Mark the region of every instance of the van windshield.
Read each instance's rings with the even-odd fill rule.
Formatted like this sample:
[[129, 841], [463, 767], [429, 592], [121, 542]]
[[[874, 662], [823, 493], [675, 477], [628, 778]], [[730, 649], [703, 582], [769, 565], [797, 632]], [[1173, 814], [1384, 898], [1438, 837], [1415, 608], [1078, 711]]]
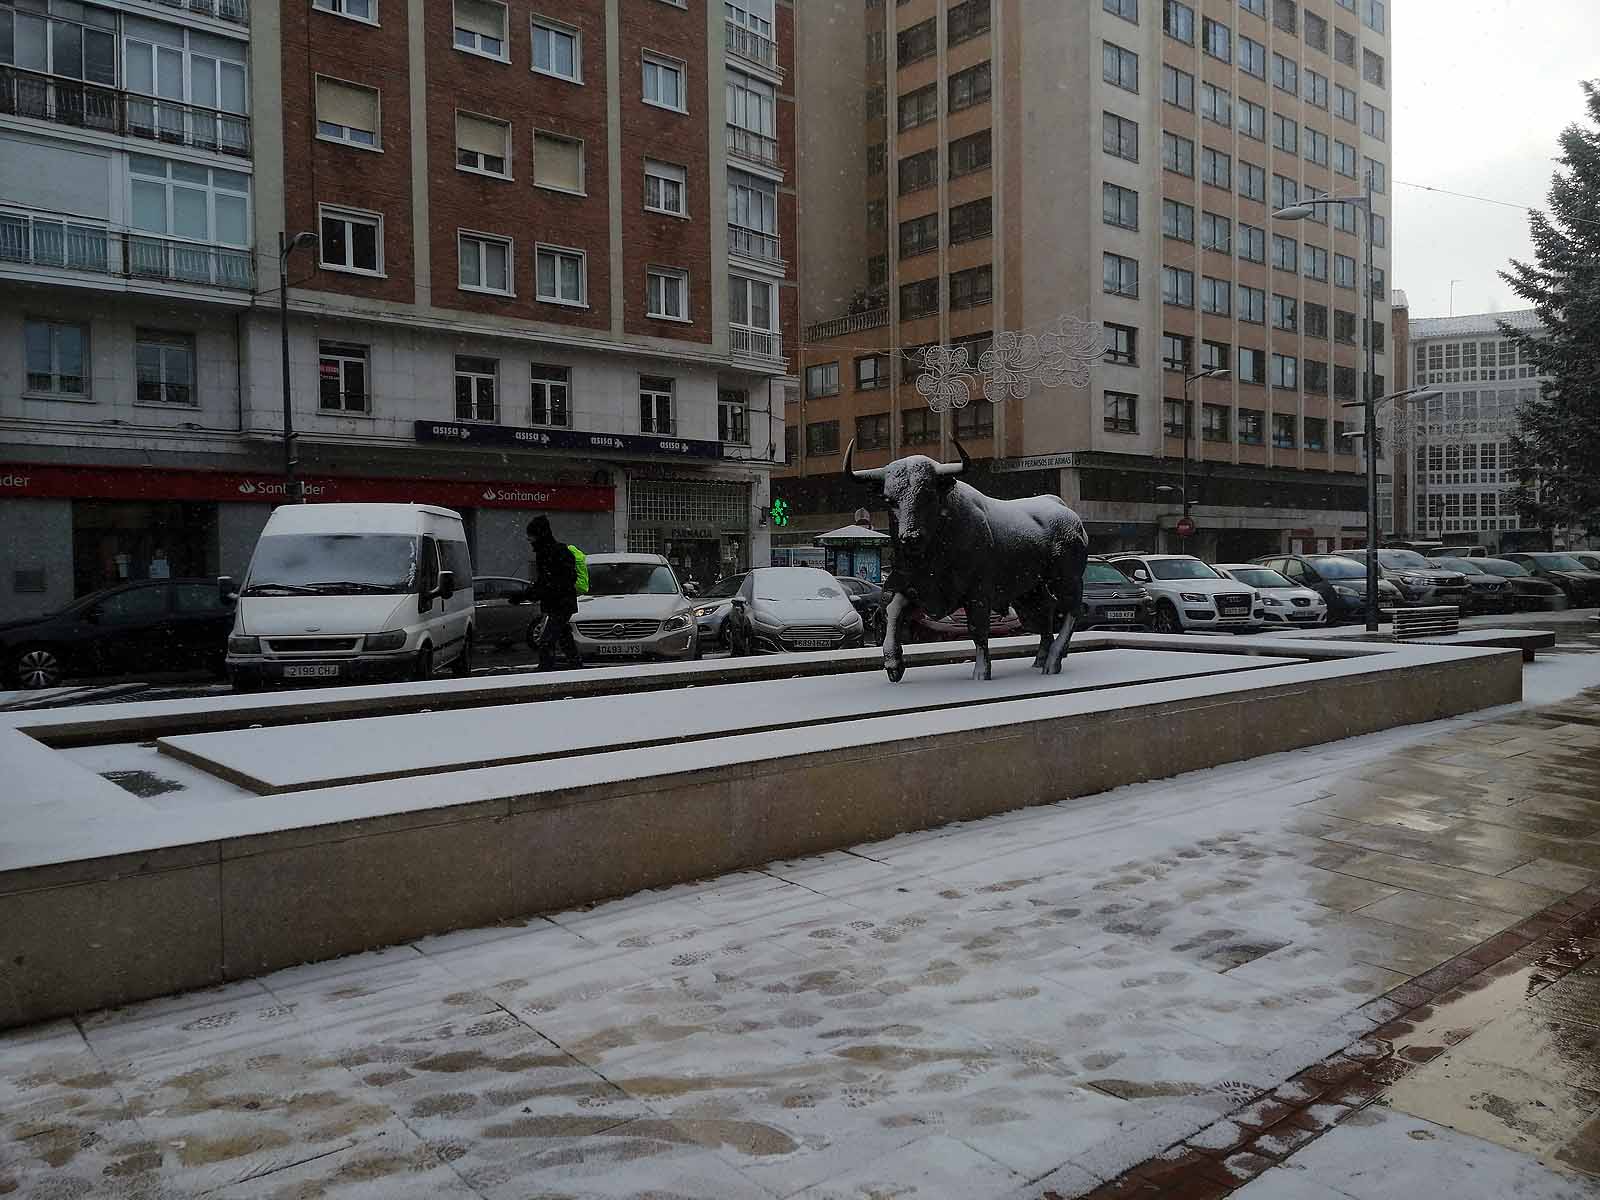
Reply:
[[258, 541], [242, 596], [259, 596], [298, 594], [408, 594], [416, 590], [420, 540], [415, 536], [395, 534], [296, 534], [265, 536]]

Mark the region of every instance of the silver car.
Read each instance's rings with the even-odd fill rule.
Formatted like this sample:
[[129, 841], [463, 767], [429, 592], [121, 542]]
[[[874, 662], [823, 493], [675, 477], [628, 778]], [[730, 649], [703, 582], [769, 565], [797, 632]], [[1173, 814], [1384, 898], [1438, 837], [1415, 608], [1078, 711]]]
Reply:
[[651, 554], [594, 554], [587, 557], [589, 592], [579, 597], [577, 612], [570, 620], [578, 653], [585, 659], [652, 659], [685, 660], [699, 658], [700, 644], [692, 605], [666, 558]]
[[695, 598], [695, 614], [702, 650], [726, 645], [725, 635], [727, 619], [732, 610], [734, 599], [746, 576], [742, 573], [720, 579]]
[[534, 631], [540, 616], [539, 605], [534, 601], [530, 582], [519, 578], [507, 577], [476, 576], [473, 581], [474, 603], [473, 637], [478, 644], [503, 647], [525, 643], [532, 645]]
[[750, 571], [733, 601], [733, 610], [726, 622], [726, 637], [733, 655], [813, 651], [858, 647], [863, 644], [864, 622], [836, 580], [820, 567], [767, 567]]

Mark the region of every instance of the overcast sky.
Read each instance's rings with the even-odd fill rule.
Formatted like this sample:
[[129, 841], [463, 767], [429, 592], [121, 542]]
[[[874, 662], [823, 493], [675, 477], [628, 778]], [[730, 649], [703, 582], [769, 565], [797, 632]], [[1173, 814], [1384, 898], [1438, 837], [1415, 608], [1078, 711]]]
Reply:
[[1527, 213], [1403, 186], [1402, 181], [1539, 207], [1544, 207], [1560, 131], [1583, 114], [1578, 79], [1600, 77], [1600, 0], [1390, 0], [1393, 52], [1393, 285], [1406, 290], [1412, 318], [1450, 315], [1450, 281], [1455, 278], [1454, 314], [1509, 310], [1526, 306], [1496, 274], [1511, 257], [1530, 258]]

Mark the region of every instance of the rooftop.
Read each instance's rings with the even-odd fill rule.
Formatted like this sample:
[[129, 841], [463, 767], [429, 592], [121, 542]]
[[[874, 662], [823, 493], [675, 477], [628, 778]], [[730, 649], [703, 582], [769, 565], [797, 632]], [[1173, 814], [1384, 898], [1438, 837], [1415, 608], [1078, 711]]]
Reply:
[[1542, 328], [1533, 308], [1499, 313], [1486, 313], [1447, 317], [1413, 319], [1410, 324], [1410, 335], [1413, 342], [1441, 338], [1498, 334], [1498, 323], [1503, 321], [1520, 331], [1536, 332]]

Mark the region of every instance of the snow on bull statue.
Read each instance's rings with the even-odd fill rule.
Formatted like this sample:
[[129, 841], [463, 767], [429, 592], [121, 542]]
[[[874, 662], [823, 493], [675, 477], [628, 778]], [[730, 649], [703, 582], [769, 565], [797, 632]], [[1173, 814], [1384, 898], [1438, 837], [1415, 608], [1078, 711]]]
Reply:
[[936, 619], [964, 606], [976, 650], [974, 679], [990, 679], [989, 637], [991, 616], [1015, 608], [1026, 629], [1042, 637], [1033, 665], [1047, 675], [1060, 673], [1081, 604], [1089, 543], [1081, 519], [1056, 495], [1007, 500], [991, 498], [957, 478], [971, 465], [966, 451], [956, 442], [960, 464], [943, 464], [921, 455], [908, 456], [877, 469], [853, 469], [853, 440], [846, 452], [843, 468], [856, 479], [878, 485], [890, 511], [895, 565], [883, 588], [887, 598], [883, 660], [890, 679], [898, 683], [906, 670], [899, 641], [899, 620], [908, 607], [918, 606]]

